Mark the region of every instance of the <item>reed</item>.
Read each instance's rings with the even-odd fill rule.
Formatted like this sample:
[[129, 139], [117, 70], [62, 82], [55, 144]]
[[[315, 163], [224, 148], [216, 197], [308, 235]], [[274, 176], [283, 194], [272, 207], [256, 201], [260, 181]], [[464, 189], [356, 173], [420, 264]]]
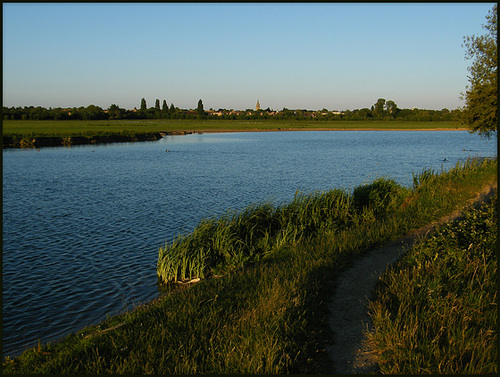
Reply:
[[249, 206], [239, 213], [229, 212], [219, 218], [203, 219], [190, 235], [177, 237], [172, 243], [160, 248], [157, 267], [158, 277], [164, 282], [180, 281], [222, 274], [256, 263], [262, 259], [270, 259], [274, 253], [287, 245], [292, 246], [302, 241], [326, 232], [344, 228], [349, 225], [355, 210], [352, 206], [350, 195], [340, 190], [333, 190], [329, 192], [318, 192], [306, 195], [297, 193], [293, 201], [288, 204], [275, 207], [269, 203]]

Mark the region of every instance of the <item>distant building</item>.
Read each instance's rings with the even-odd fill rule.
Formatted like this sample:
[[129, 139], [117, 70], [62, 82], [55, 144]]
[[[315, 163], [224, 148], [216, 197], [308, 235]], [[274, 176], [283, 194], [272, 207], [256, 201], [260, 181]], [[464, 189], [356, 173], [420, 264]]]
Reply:
[[259, 111], [261, 109], [260, 105], [259, 100], [257, 100], [256, 107], [256, 111]]

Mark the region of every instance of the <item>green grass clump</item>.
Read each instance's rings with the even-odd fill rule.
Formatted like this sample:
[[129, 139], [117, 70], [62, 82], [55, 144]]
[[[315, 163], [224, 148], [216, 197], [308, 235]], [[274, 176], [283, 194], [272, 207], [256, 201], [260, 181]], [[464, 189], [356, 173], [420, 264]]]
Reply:
[[483, 204], [480, 208], [467, 211], [460, 220], [442, 227], [434, 236], [413, 248], [399, 264], [384, 275], [378, 290], [378, 298], [369, 305], [375, 329], [370, 337], [378, 354], [382, 373], [411, 374], [454, 374], [458, 373], [488, 374], [497, 372], [497, 256], [497, 215], [496, 206], [496, 194], [491, 202]]
[[[275, 207], [268, 203], [249, 206], [240, 213], [230, 212], [219, 218], [206, 219], [200, 222], [191, 234], [176, 238], [170, 245], [160, 248], [157, 269], [159, 278], [164, 282], [181, 281], [221, 274], [253, 264], [263, 260], [268, 260], [281, 253], [284, 247], [296, 245], [300, 242], [316, 237], [325, 232], [343, 229], [353, 222], [351, 218], [364, 209], [353, 207], [351, 198], [345, 191], [333, 190], [328, 192], [308, 194], [308, 195], [297, 193], [293, 201], [286, 205]], [[366, 204], [370, 202], [379, 208], [379, 203], [371, 199]], [[403, 190], [394, 183], [394, 190]]]
[[392, 211], [405, 193], [400, 186], [394, 180], [390, 179], [379, 178], [370, 184], [365, 184], [354, 189], [353, 196], [354, 204], [357, 209], [361, 210], [368, 207], [372, 209], [376, 217], [385, 216], [390, 211]]
[[[381, 181], [358, 192], [371, 191], [376, 203], [361, 201], [364, 205], [355, 206], [356, 197], [339, 190], [310, 194], [298, 194], [291, 203], [275, 206], [268, 203], [252, 206], [239, 213], [232, 212], [218, 218], [204, 220], [192, 234], [180, 237], [160, 255], [171, 267], [173, 279], [205, 277], [201, 282], [191, 285], [165, 285], [168, 293], [153, 302], [143, 305], [72, 334], [57, 342], [29, 349], [14, 359], [3, 360], [4, 373], [144, 374], [331, 373], [331, 364], [326, 349], [332, 338], [328, 325], [328, 300], [335, 285], [335, 278], [354, 256], [405, 234], [462, 206], [487, 184], [496, 179], [497, 160], [471, 160], [430, 179], [419, 179], [416, 187], [409, 189]], [[377, 210], [379, 201], [389, 203], [391, 211]], [[480, 288], [478, 280], [469, 289]], [[178, 263], [174, 259], [183, 257], [185, 261]], [[478, 322], [479, 329], [485, 322]]]

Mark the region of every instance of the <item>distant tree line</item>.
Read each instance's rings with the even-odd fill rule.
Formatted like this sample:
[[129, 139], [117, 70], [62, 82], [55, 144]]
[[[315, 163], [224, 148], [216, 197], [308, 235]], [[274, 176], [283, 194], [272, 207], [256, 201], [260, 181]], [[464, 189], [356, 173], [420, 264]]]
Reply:
[[168, 106], [167, 101], [156, 99], [154, 107], [147, 107], [146, 99], [142, 98], [139, 109], [135, 108], [131, 110], [125, 109], [113, 104], [106, 109], [93, 105], [69, 108], [51, 108], [47, 109], [39, 106], [19, 107], [3, 107], [3, 120], [104, 120], [127, 119], [215, 119], [238, 120], [272, 119], [279, 120], [333, 120], [356, 121], [379, 120], [390, 121], [394, 120], [411, 121], [448, 121], [458, 119], [461, 110], [449, 110], [445, 108], [441, 110], [409, 109], [399, 109], [394, 101], [381, 98], [370, 108], [340, 111], [296, 109], [292, 110], [284, 108], [280, 111], [271, 110], [270, 108], [259, 110], [248, 109], [244, 110], [222, 109], [205, 111], [202, 100], [199, 100], [196, 109], [180, 109], [172, 103]]
[[168, 106], [164, 99], [163, 104], [160, 108], [160, 101], [157, 99], [154, 107], [148, 108], [145, 100], [143, 97], [139, 109], [135, 108], [131, 110], [122, 108], [115, 104], [110, 105], [106, 110], [96, 105], [90, 105], [86, 107], [61, 108], [61, 107], [47, 109], [40, 106], [36, 107], [32, 106], [26, 107], [3, 107], [3, 120], [97, 120], [130, 119], [160, 119], [175, 118], [183, 112], [172, 104]]

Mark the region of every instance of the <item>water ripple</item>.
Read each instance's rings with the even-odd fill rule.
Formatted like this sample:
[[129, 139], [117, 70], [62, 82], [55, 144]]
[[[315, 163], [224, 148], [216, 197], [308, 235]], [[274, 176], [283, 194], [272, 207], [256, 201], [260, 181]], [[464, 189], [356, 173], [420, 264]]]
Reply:
[[181, 233], [190, 232], [201, 218], [221, 215], [228, 210], [239, 210], [253, 203], [268, 200], [279, 202], [292, 200], [296, 190], [308, 192], [342, 187], [349, 188], [387, 174], [403, 184], [411, 184], [412, 174], [428, 167], [440, 170], [443, 158], [454, 161], [468, 157], [461, 149], [471, 149], [485, 156], [496, 154], [496, 143], [487, 144], [466, 132], [414, 133], [324, 132], [200, 135], [170, 137], [156, 143], [140, 143], [72, 148], [45, 148], [39, 153], [3, 151], [3, 355], [16, 355], [26, 347], [49, 341], [96, 322], [135, 304], [157, 297], [156, 261], [159, 247]]

